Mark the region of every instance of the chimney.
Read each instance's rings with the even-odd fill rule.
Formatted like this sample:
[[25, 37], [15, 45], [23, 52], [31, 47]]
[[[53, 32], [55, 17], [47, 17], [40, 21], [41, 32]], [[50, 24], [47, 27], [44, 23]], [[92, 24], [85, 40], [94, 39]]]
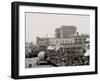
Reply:
[[79, 34], [79, 32], [77, 32], [77, 37]]

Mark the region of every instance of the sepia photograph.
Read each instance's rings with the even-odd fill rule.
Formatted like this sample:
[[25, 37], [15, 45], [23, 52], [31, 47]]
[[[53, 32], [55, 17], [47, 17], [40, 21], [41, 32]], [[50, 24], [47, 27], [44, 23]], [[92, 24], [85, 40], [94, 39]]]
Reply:
[[12, 5], [12, 49], [11, 62], [12, 67], [11, 72], [11, 77], [15, 79], [34, 78], [50, 77], [63, 76], [84, 75], [93, 74], [97, 74], [97, 46], [97, 7], [91, 6], [72, 5], [56, 4], [41, 3], [23, 2], [13, 2]]
[[90, 58], [91, 60], [90, 53], [90, 16], [85, 14], [71, 14], [57, 13], [53, 13], [35, 12], [25, 12], [25, 68], [37, 68], [54, 67], [62, 67], [75, 66], [88, 66], [90, 63]]

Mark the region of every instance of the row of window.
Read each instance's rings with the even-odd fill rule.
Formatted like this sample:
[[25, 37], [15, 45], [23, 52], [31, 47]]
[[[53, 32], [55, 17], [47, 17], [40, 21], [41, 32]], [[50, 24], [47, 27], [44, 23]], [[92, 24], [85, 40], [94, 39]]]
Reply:
[[78, 43], [82, 43], [86, 41], [86, 39], [75, 39], [75, 43], [74, 40], [53, 40], [49, 43], [58, 44], [67, 44]]
[[54, 40], [56, 41], [51, 41], [51, 43], [60, 44], [70, 44], [74, 42], [71, 40]]

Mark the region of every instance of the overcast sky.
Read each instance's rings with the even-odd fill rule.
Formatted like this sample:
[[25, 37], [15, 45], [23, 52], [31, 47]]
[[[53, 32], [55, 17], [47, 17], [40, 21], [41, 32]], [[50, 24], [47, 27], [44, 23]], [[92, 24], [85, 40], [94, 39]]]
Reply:
[[54, 37], [55, 35], [54, 36], [55, 32], [55, 28], [61, 28], [59, 27], [63, 25], [67, 25], [76, 26], [77, 28], [77, 32], [82, 33], [84, 33], [89, 34], [90, 22], [90, 17], [87, 15], [70, 15], [66, 14], [68, 15], [56, 14], [51, 14], [35, 13], [26, 13], [25, 17], [26, 15], [26, 42], [31, 42], [31, 41], [35, 43], [36, 42], [36, 38], [37, 36], [42, 37], [46, 37], [46, 35], [49, 37]]

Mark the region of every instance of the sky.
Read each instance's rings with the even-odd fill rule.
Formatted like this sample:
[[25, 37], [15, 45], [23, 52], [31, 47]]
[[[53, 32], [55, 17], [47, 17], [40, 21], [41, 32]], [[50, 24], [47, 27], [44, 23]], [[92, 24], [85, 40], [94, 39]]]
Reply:
[[69, 26], [76, 26], [77, 30], [76, 31], [82, 34], [89, 34], [90, 22], [90, 16], [88, 15], [83, 15], [67, 14], [56, 14], [40, 13], [36, 13], [32, 12], [34, 13], [27, 13], [29, 12], [25, 13], [26, 21], [25, 19], [26, 26], [25, 24], [26, 28], [26, 34], [25, 39], [26, 37], [26, 42], [30, 42], [33, 41], [31, 42], [36, 43], [36, 37], [54, 37], [55, 35], [55, 29], [58, 28], [59, 28], [64, 25]]

